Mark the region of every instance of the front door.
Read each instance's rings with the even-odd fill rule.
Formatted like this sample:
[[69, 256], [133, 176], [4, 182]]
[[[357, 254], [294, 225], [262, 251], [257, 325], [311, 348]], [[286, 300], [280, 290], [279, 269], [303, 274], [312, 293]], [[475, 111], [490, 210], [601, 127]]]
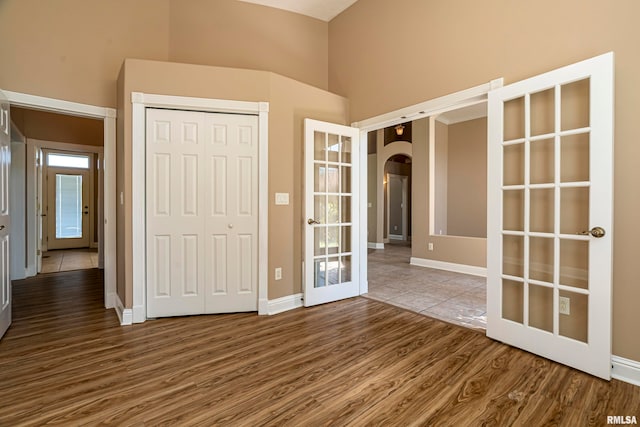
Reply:
[[9, 268], [10, 258], [9, 254], [10, 246], [9, 242], [10, 238], [9, 189], [9, 173], [11, 164], [10, 141], [10, 106], [3, 93], [0, 90], [0, 337], [2, 337], [11, 324], [11, 296], [12, 292], [11, 285]]
[[358, 241], [359, 231], [358, 211], [359, 201], [359, 130], [355, 128], [305, 119], [305, 215], [304, 219], [305, 235], [305, 269], [304, 306], [311, 306], [359, 295], [359, 245]]
[[48, 250], [56, 249], [85, 248], [89, 247], [89, 217], [91, 204], [89, 200], [89, 172], [86, 170], [50, 168], [48, 170], [47, 184], [48, 200], [48, 211], [47, 215], [48, 221], [47, 246]]
[[488, 287], [487, 336], [606, 379], [610, 379], [611, 357], [612, 194], [613, 158], [613, 54], [606, 54], [489, 92], [489, 112], [488, 261]]

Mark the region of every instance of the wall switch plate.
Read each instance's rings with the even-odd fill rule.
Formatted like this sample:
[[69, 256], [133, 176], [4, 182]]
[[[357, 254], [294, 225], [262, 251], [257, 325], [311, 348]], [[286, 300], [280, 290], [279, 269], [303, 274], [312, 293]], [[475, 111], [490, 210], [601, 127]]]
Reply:
[[281, 280], [282, 278], [282, 268], [278, 267], [276, 268], [275, 269], [275, 280]]
[[434, 250], [434, 246], [433, 243], [428, 243], [428, 249], [429, 251], [433, 251]]
[[275, 204], [278, 205], [289, 205], [289, 193], [275, 193]]
[[570, 315], [570, 298], [564, 297], [559, 297], [559, 313], [561, 314]]

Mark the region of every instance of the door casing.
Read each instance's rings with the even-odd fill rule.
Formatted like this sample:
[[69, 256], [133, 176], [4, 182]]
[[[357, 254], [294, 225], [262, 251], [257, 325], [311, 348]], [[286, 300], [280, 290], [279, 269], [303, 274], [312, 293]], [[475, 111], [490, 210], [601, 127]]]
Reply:
[[[251, 102], [151, 94], [132, 92], [132, 196], [133, 204], [132, 208], [133, 278], [133, 308], [122, 308], [121, 324], [143, 323], [146, 319], [146, 205], [146, 108], [161, 108], [220, 113], [253, 114], [258, 116], [258, 172], [259, 176], [258, 206], [268, 206], [268, 122], [269, 102]], [[258, 314], [268, 314], [267, 276], [268, 264], [268, 209], [260, 209], [258, 220]]]

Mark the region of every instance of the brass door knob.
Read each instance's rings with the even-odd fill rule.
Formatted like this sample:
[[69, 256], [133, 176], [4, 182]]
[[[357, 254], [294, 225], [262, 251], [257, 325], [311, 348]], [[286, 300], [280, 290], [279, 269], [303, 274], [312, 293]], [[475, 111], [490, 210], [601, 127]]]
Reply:
[[307, 222], [310, 225], [317, 224], [321, 224], [320, 221], [314, 220], [316, 219], [309, 218]]
[[592, 230], [584, 231], [583, 231], [578, 234], [585, 235], [590, 235], [596, 238], [600, 238], [604, 237], [606, 233], [604, 229], [603, 228], [598, 226], [591, 229]]

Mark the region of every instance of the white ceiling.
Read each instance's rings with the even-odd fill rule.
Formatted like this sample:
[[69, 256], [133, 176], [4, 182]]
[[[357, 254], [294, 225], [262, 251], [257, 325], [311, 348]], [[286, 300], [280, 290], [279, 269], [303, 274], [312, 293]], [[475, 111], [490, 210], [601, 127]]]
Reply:
[[238, 0], [242, 1], [271, 7], [286, 10], [305, 15], [328, 22], [358, 0]]

